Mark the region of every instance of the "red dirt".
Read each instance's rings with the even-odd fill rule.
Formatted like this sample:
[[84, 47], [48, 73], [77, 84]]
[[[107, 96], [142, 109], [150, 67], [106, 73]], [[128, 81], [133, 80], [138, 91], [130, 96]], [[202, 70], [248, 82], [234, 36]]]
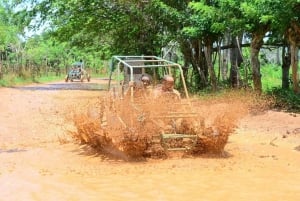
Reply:
[[[76, 131], [71, 117], [87, 104], [96, 102], [106, 92], [77, 90], [32, 90], [16, 88], [1, 88], [0, 123], [0, 200], [151, 200], [287, 200], [297, 200], [300, 196], [300, 159], [300, 115], [268, 110], [260, 113], [234, 116], [242, 108], [235, 104], [236, 112], [229, 114], [237, 120], [237, 127], [235, 131], [229, 138], [224, 157], [209, 157], [205, 156], [181, 158], [175, 156], [166, 160], [149, 159], [147, 162], [131, 163], [113, 159], [98, 154], [88, 147], [74, 143], [69, 131]], [[228, 112], [232, 106], [232, 98], [226, 102], [214, 102], [201, 108], [204, 103], [197, 101], [198, 107], [209, 124], [219, 114]], [[99, 83], [103, 81], [92, 79], [92, 83]], [[96, 113], [91, 109], [87, 115], [92, 115]], [[87, 83], [74, 83], [82, 86]], [[71, 84], [61, 82], [60, 84]]]

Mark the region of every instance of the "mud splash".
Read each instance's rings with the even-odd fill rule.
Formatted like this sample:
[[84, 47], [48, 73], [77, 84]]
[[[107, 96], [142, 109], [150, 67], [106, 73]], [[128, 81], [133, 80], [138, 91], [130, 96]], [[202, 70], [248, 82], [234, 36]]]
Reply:
[[[197, 156], [198, 155], [209, 154], [223, 156], [225, 147], [229, 137], [235, 130], [238, 120], [249, 112], [249, 108], [254, 104], [255, 97], [248, 94], [245, 97], [232, 91], [232, 94], [218, 98], [214, 97], [213, 101], [218, 101], [212, 104], [212, 99], [199, 100], [199, 99], [193, 101], [181, 100], [177, 101], [166, 99], [155, 100], [153, 99], [136, 99], [135, 101], [124, 99], [113, 99], [110, 97], [99, 99], [98, 102], [85, 108], [85, 113], [82, 107], [81, 112], [76, 114], [72, 117], [77, 131], [72, 132], [73, 137], [78, 140], [81, 144], [86, 144], [94, 148], [100, 153], [107, 154], [111, 154], [125, 160], [143, 160], [147, 158], [166, 158], [170, 156], [171, 150], [182, 150], [184, 156], [189, 155]], [[180, 139], [175, 139], [174, 135], [179, 136]], [[163, 136], [167, 136], [165, 140]]]

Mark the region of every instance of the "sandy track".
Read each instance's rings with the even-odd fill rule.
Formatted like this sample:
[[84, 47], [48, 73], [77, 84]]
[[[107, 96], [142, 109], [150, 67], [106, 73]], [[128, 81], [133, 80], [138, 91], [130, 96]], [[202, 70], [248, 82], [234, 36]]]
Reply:
[[0, 101], [0, 200], [88, 200], [235, 200], [298, 200], [300, 196], [300, 124], [300, 115], [270, 111], [254, 116], [249, 115], [240, 120], [239, 126], [235, 133], [229, 137], [229, 142], [225, 148], [228, 157], [222, 158], [209, 158], [205, 157], [191, 158], [173, 158], [166, 160], [150, 160], [146, 162], [132, 163], [108, 159], [102, 156], [93, 154], [85, 147], [73, 143], [68, 135], [67, 130], [73, 129], [72, 122], [65, 119], [66, 115], [72, 112], [76, 105], [93, 101], [105, 93], [100, 86], [101, 80], [92, 80], [92, 83], [51, 83], [52, 89], [47, 85], [32, 85], [25, 88], [0, 88]]

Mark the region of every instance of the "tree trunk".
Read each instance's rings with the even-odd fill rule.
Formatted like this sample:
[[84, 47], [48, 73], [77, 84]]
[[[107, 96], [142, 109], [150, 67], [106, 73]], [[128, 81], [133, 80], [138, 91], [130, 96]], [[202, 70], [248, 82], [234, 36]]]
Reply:
[[204, 50], [207, 63], [209, 73], [210, 77], [210, 81], [212, 88], [213, 91], [216, 91], [217, 89], [217, 81], [215, 73], [214, 68], [212, 61], [212, 43], [209, 39], [205, 44], [206, 46], [205, 50]]
[[[181, 51], [183, 54], [183, 74], [185, 78], [185, 80], [189, 80], [188, 77], [188, 70], [191, 63], [191, 52], [189, 46], [189, 44], [185, 41], [180, 41], [180, 47]], [[188, 85], [188, 82], [187, 83]]]
[[[228, 62], [230, 57], [229, 53], [231, 52], [227, 49], [224, 49], [226, 50], [223, 50], [222, 57], [222, 61], [221, 70], [222, 80], [224, 81], [228, 79]], [[226, 32], [224, 37], [224, 41], [223, 44], [226, 45], [230, 45], [230, 33], [228, 32]]]
[[262, 30], [258, 31], [260, 32], [253, 33], [250, 48], [251, 46], [251, 60], [252, 72], [253, 80], [254, 90], [260, 94], [261, 94], [262, 90], [262, 86], [260, 69], [259, 52], [263, 44], [263, 38], [266, 32]]
[[3, 79], [2, 65], [2, 60], [0, 58], [0, 80]]
[[232, 42], [231, 42], [234, 46], [234, 48], [230, 49], [230, 62], [231, 60], [230, 76], [231, 86], [234, 88], [239, 87], [240, 83], [239, 72], [239, 67], [240, 67], [243, 60], [242, 58], [241, 51], [239, 48], [241, 42], [241, 38], [243, 37], [232, 37]]
[[3, 79], [3, 75], [2, 62], [3, 61], [2, 57], [2, 53], [0, 50], [0, 80]]
[[276, 64], [279, 66], [281, 64], [280, 59], [280, 48], [279, 46], [276, 50]]
[[284, 89], [288, 89], [289, 87], [289, 71], [291, 63], [291, 57], [290, 48], [288, 48], [288, 52], [286, 52], [286, 48], [284, 47], [283, 46], [282, 55], [282, 88]]
[[300, 44], [300, 27], [297, 21], [292, 21], [290, 25], [290, 27], [287, 31], [286, 34], [289, 41], [291, 50], [291, 58], [292, 74], [293, 90], [295, 93], [299, 93], [300, 92], [299, 85], [298, 66], [298, 47]]
[[293, 89], [296, 94], [299, 93], [299, 87], [298, 72], [297, 74], [298, 68], [298, 48], [296, 44], [294, 43], [292, 43], [291, 46], [291, 56], [292, 72], [292, 77], [293, 85]]
[[185, 64], [186, 68], [190, 63], [192, 65], [194, 73], [195, 72], [197, 72], [197, 76], [195, 80], [194, 80], [197, 85], [197, 88], [201, 88], [206, 87], [207, 83], [207, 76], [206, 67], [207, 67], [204, 62], [205, 59], [202, 55], [202, 50], [201, 41], [197, 40], [188, 40], [186, 41], [182, 41], [181, 44], [181, 51], [182, 49]]
[[192, 53], [192, 64], [197, 71], [200, 77], [200, 80], [199, 87], [206, 87], [207, 85], [207, 75], [208, 77], [207, 70], [208, 72], [207, 66], [205, 63], [205, 56], [202, 56], [202, 45], [200, 40], [193, 40], [192, 43], [191, 51], [195, 53]]
[[217, 52], [216, 56], [218, 57], [217, 61], [218, 59], [218, 68], [217, 79], [218, 83], [220, 81], [221, 71], [222, 59], [221, 50], [220, 46], [221, 48], [221, 43], [218, 42], [217, 45]]

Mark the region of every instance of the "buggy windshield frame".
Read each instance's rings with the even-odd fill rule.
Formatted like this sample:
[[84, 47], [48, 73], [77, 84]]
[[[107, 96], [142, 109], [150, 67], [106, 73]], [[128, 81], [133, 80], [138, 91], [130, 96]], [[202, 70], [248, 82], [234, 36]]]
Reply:
[[114, 67], [117, 62], [117, 73], [119, 78], [121, 71], [121, 69], [122, 65], [128, 67], [130, 75], [130, 81], [134, 82], [134, 69], [149, 68], [166, 68], [167, 70], [167, 74], [172, 75], [172, 69], [178, 69], [180, 74], [180, 78], [184, 89], [185, 97], [189, 98], [188, 92], [181, 65], [177, 63], [170, 61], [164, 59], [156, 56], [119, 56], [115, 55], [117, 56], [113, 56], [111, 61], [110, 68], [109, 86], [108, 87], [110, 90], [110, 86], [112, 74], [115, 68]]

